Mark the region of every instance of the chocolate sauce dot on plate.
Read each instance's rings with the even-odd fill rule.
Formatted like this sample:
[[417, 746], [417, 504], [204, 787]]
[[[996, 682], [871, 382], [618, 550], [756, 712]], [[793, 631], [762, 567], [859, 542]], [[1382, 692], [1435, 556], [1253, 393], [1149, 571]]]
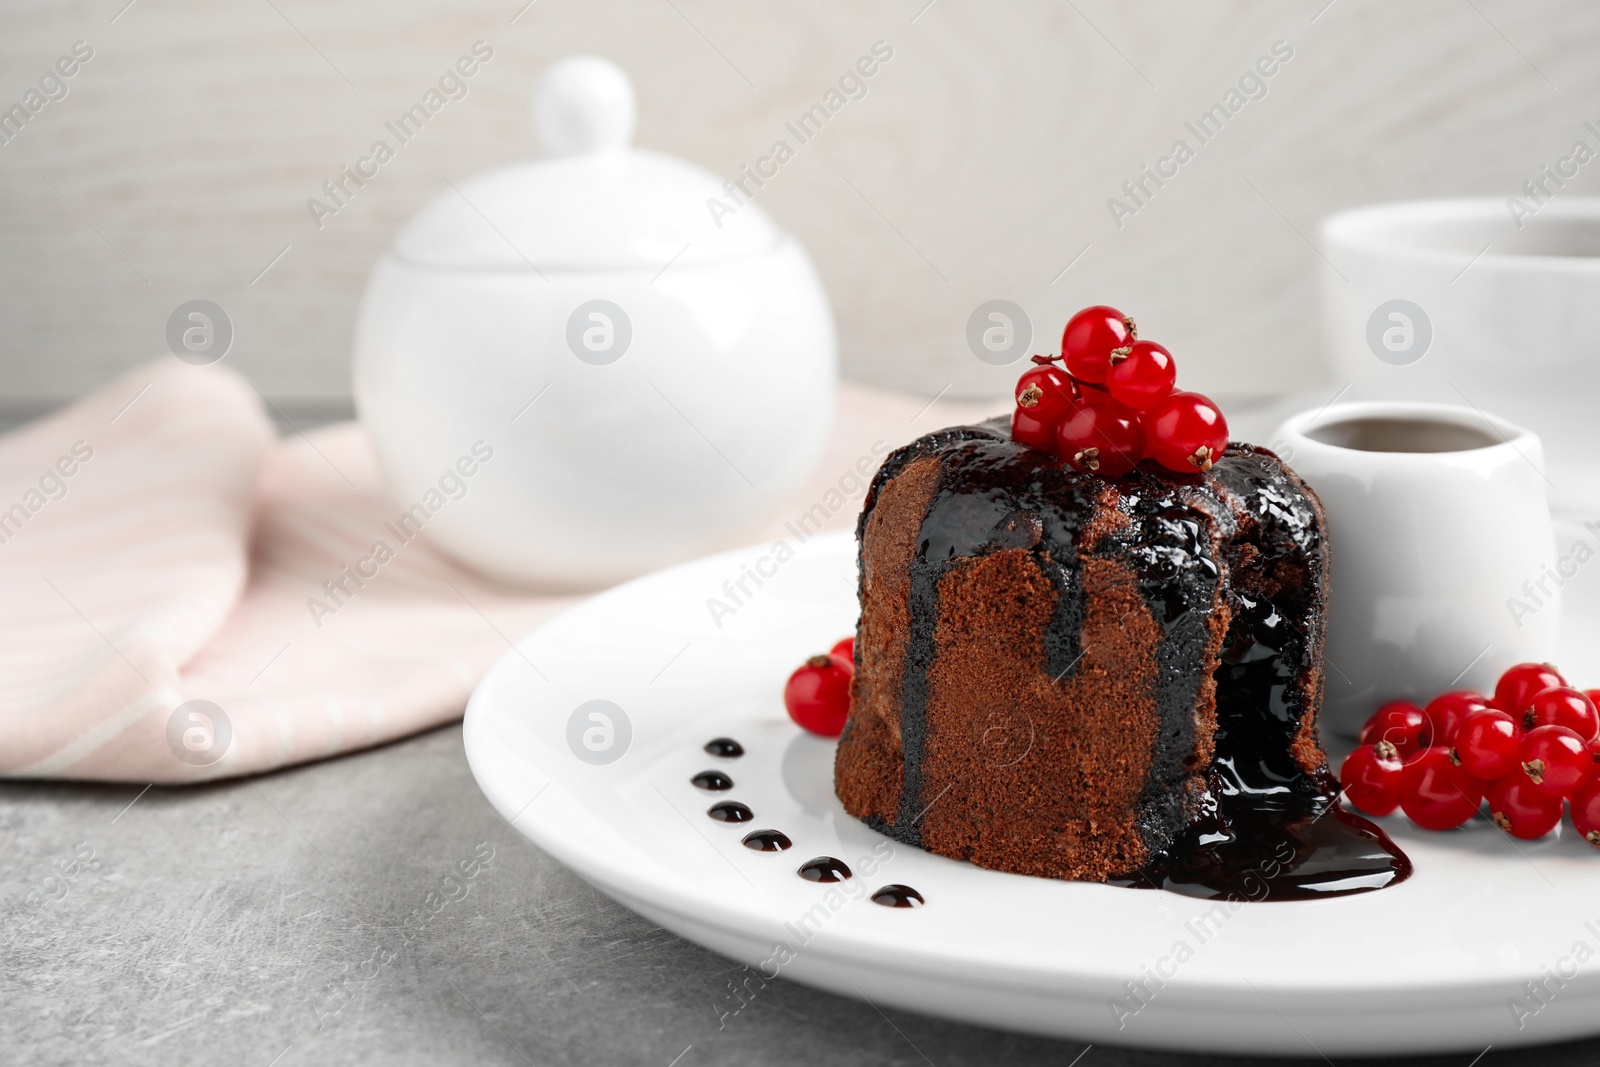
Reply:
[[744, 755], [744, 749], [739, 742], [731, 738], [720, 737], [707, 742], [703, 747], [705, 752], [714, 756], [725, 758], [736, 758]]
[[899, 884], [891, 884], [878, 889], [871, 897], [873, 903], [888, 907], [901, 908], [914, 908], [923, 906], [925, 902], [921, 894], [911, 887]]
[[750, 808], [741, 802], [733, 801], [723, 801], [711, 806], [707, 811], [708, 816], [716, 821], [727, 823], [741, 823], [751, 821], [753, 817], [753, 813]]
[[742, 843], [745, 847], [758, 852], [775, 852], [787, 850], [792, 847], [792, 842], [789, 837], [780, 831], [773, 829], [752, 831], [742, 839]]
[[815, 882], [824, 883], [838, 882], [852, 877], [852, 872], [844, 862], [834, 857], [822, 856], [808, 861], [797, 869], [797, 873], [804, 879]]
[[718, 770], [706, 770], [695, 775], [691, 780], [692, 784], [703, 790], [715, 792], [725, 791], [733, 788], [734, 783], [731, 777]]

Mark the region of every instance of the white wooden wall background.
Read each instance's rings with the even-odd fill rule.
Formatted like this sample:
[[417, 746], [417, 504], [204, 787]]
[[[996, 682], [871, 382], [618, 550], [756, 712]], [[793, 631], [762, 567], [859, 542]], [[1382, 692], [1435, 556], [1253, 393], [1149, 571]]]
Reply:
[[[979, 302], [1001, 296], [1024, 305], [1038, 324], [1041, 348], [1075, 306], [1116, 301], [1180, 354], [1186, 386], [1236, 395], [1325, 381], [1315, 314], [1315, 223], [1329, 211], [1361, 202], [1426, 195], [1511, 194], [1600, 117], [1600, 5], [1576, 0], [1294, 0], [1195, 4], [1181, 0], [535, 0], [345, 0], [7, 0], [0, 10], [0, 103], [10, 106], [80, 38], [96, 55], [0, 154], [0, 400], [13, 407], [56, 403], [162, 351], [165, 317], [182, 300], [206, 296], [229, 310], [238, 336], [228, 360], [278, 400], [337, 402], [346, 396], [353, 315], [368, 269], [407, 217], [451, 180], [537, 151], [526, 122], [528, 87], [545, 64], [574, 51], [605, 54], [630, 70], [640, 94], [639, 143], [690, 158], [725, 176], [756, 157], [878, 39], [892, 44], [895, 58], [759, 195], [764, 208], [809, 246], [836, 306], [846, 373], [860, 380], [951, 396], [1001, 393], [1016, 373], [974, 360], [963, 340], [966, 318]], [[464, 99], [449, 106], [319, 233], [304, 203], [479, 38], [496, 50]], [[1268, 88], [1119, 231], [1105, 203], [1280, 39], [1295, 51]], [[1593, 191], [1600, 168], [1568, 187]]]

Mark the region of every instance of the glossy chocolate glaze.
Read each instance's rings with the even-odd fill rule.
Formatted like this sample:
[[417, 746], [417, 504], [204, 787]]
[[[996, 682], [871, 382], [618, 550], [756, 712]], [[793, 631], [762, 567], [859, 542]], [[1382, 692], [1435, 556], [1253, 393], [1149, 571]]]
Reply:
[[[884, 483], [921, 456], [941, 455], [939, 481], [924, 517], [911, 573], [911, 619], [900, 724], [905, 776], [894, 826], [875, 818], [875, 828], [920, 847], [919, 817], [924, 806], [921, 771], [940, 579], [962, 560], [1009, 548], [1028, 549], [1060, 595], [1044, 640], [1048, 671], [1069, 678], [1078, 662], [1085, 609], [1081, 584], [1074, 580], [1083, 525], [1102, 512], [1108, 489], [1128, 522], [1102, 536], [1094, 552], [1126, 562], [1164, 636], [1156, 651], [1159, 734], [1136, 815], [1151, 860], [1113, 883], [1164, 888], [1191, 895], [1248, 899], [1303, 899], [1366, 891], [1405, 879], [1411, 864], [1379, 828], [1336, 807], [1337, 787], [1325, 764], [1306, 768], [1294, 756], [1296, 740], [1320, 704], [1320, 665], [1311, 662], [1322, 622], [1326, 549], [1316, 508], [1269, 451], [1235, 443], [1210, 472], [1186, 476], [1146, 465], [1120, 480], [1082, 474], [1011, 440], [1005, 419], [933, 433], [891, 455], [869, 493], [858, 528], [859, 538]], [[1224, 603], [1232, 615], [1216, 671], [1218, 729], [1204, 796], [1182, 790], [1195, 744], [1193, 713], [1202, 679], [1194, 669], [1208, 650], [1207, 620]]]
[[725, 758], [736, 758], [744, 755], [744, 749], [738, 741], [728, 737], [720, 737], [707, 742], [703, 747], [705, 752], [714, 756]]

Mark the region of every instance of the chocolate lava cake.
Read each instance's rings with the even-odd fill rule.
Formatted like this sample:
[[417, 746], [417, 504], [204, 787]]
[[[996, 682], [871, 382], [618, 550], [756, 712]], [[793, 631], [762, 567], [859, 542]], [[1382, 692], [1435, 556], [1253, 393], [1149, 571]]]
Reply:
[[[994, 869], [1066, 879], [1124, 882], [1225, 881], [1288, 845], [1304, 858], [1318, 848], [1316, 824], [1338, 794], [1314, 728], [1324, 685], [1322, 649], [1328, 560], [1321, 506], [1312, 491], [1272, 451], [1237, 442], [1205, 473], [1179, 474], [1146, 462], [1125, 478], [1083, 473], [1012, 440], [1004, 418], [932, 433], [890, 455], [872, 484], [858, 526], [860, 615], [850, 716], [837, 748], [834, 784], [847, 812], [904, 843]], [[1277, 835], [1246, 832], [1266, 825]]]

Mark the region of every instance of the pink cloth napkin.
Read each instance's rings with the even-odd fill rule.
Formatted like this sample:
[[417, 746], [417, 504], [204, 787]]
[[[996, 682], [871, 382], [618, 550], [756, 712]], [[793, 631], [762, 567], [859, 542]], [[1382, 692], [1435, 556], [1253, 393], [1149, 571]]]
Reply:
[[[397, 509], [385, 495], [369, 444], [356, 423], [277, 439], [254, 390], [233, 372], [166, 361], [148, 365], [47, 418], [0, 439], [0, 776], [176, 783], [253, 773], [380, 744], [458, 718], [475, 681], [525, 634], [579, 598], [511, 591], [473, 573], [417, 538], [329, 614], [310, 610], [309, 598], [331, 603], [322, 586], [367, 553]], [[875, 468], [883, 451], [938, 426], [982, 416], [998, 405], [958, 407], [846, 385], [830, 449], [811, 484], [772, 525], [774, 536], [799, 515], [847, 529], [859, 508], [862, 461]]]

